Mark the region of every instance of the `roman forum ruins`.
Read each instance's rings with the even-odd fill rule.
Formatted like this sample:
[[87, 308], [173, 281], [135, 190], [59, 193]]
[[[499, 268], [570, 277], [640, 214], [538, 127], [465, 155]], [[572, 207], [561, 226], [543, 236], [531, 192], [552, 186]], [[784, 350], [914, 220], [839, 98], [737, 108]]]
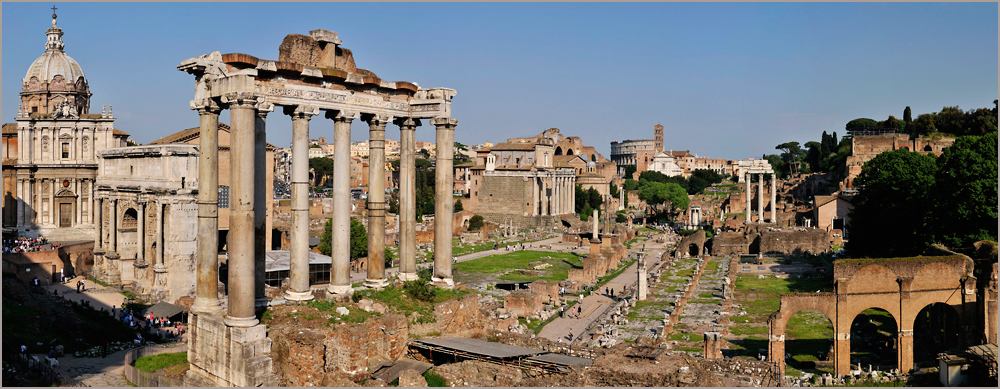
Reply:
[[[453, 185], [452, 151], [457, 120], [451, 117], [450, 103], [457, 91], [446, 88], [423, 89], [408, 81], [384, 82], [373, 73], [356, 67], [351, 52], [341, 46], [336, 32], [315, 29], [307, 35], [289, 34], [280, 45], [278, 61], [266, 60], [240, 53], [222, 54], [215, 52], [183, 61], [177, 68], [195, 76], [195, 97], [190, 106], [199, 113], [201, 131], [198, 204], [197, 291], [192, 313], [191, 383], [226, 383], [243, 387], [270, 383], [270, 341], [255, 316], [255, 307], [267, 303], [263, 293], [264, 264], [263, 229], [265, 190], [263, 160], [266, 117], [277, 107], [292, 118], [293, 127], [291, 264], [288, 300], [301, 301], [314, 298], [308, 282], [308, 166], [307, 153], [310, 119], [320, 114], [334, 122], [335, 155], [334, 166], [334, 196], [332, 276], [327, 291], [331, 299], [344, 299], [351, 295], [349, 252], [350, 227], [349, 152], [351, 122], [360, 119], [369, 125], [373, 165], [384, 165], [385, 126], [391, 122], [400, 128], [402, 148], [401, 175], [401, 280], [417, 280], [415, 253], [415, 129], [427, 118], [436, 128], [437, 153], [435, 212], [439, 215], [452, 215], [451, 189]], [[217, 243], [218, 181], [217, 127], [221, 110], [230, 109], [232, 130], [228, 305], [223, 318], [218, 294]], [[385, 199], [383, 190], [374, 186], [368, 202], [371, 259], [365, 286], [376, 288], [388, 285], [382, 260]], [[454, 284], [451, 274], [452, 249], [451, 245], [452, 217], [435, 217], [434, 285], [450, 289]], [[383, 169], [370, 169], [372, 183], [384, 182]], [[242, 346], [243, 355], [220, 351]]]

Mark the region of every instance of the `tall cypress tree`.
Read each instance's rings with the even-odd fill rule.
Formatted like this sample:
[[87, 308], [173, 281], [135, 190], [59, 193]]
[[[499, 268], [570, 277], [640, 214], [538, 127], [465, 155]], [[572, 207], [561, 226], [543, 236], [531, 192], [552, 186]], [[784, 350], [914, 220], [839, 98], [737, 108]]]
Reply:
[[903, 120], [908, 126], [912, 121], [911, 110], [909, 106], [906, 106], [904, 110], [903, 116]]

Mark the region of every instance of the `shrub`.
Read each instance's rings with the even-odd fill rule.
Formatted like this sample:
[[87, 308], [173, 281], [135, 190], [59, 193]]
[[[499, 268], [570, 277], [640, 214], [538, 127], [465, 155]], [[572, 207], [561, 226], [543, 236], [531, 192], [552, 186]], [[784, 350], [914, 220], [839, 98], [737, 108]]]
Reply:
[[436, 299], [436, 291], [433, 286], [422, 280], [415, 281], [406, 281], [403, 288], [409, 296], [421, 301], [432, 302]]

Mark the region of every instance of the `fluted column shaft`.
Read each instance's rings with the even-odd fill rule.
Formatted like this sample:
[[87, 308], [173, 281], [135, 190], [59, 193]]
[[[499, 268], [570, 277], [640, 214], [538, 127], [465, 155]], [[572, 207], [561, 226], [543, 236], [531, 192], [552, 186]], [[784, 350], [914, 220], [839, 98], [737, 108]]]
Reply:
[[776, 175], [772, 173], [771, 176], [771, 182], [770, 186], [771, 190], [770, 202], [771, 210], [771, 223], [777, 223], [776, 214], [776, 194], [777, 190], [776, 183]]
[[381, 288], [387, 286], [387, 281], [385, 273], [385, 165], [385, 127], [390, 117], [375, 115], [368, 120], [370, 137], [369, 142], [369, 158], [368, 235], [368, 272], [365, 285], [370, 288]]
[[758, 177], [758, 223], [764, 223], [764, 212], [763, 214], [764, 206], [764, 201], [763, 203], [764, 195], [764, 174], [759, 172]]
[[268, 239], [266, 227], [267, 215], [267, 203], [274, 195], [267, 193], [266, 148], [266, 115], [273, 110], [273, 105], [264, 103], [255, 105], [256, 113], [254, 125], [254, 198], [254, 260], [255, 264], [254, 281], [255, 307], [259, 309], [266, 308], [268, 299], [265, 293], [266, 250], [270, 249], [265, 245]]
[[256, 164], [252, 162], [255, 157], [255, 127], [256, 115], [255, 111], [256, 97], [248, 94], [235, 94], [229, 96], [232, 126], [230, 148], [230, 227], [228, 249], [229, 253], [228, 266], [228, 311], [225, 319], [226, 325], [238, 327], [249, 327], [258, 324], [254, 311], [255, 287], [255, 253], [256, 249], [254, 228], [255, 216], [254, 185]]
[[303, 301], [310, 300], [314, 297], [310, 291], [309, 266], [309, 207], [308, 156], [309, 122], [312, 116], [318, 113], [316, 107], [298, 106], [292, 114], [292, 128], [293, 134], [291, 164], [291, 202], [292, 224], [290, 234], [291, 245], [290, 250], [290, 284], [285, 298], [294, 301]]
[[218, 295], [218, 188], [219, 184], [218, 133], [218, 116], [221, 110], [212, 100], [203, 102], [198, 109], [200, 120], [199, 153], [198, 221], [196, 285], [196, 297], [191, 309], [194, 313], [221, 314], [221, 307]]
[[420, 125], [419, 120], [407, 118], [397, 122], [400, 128], [400, 169], [399, 192], [399, 251], [400, 261], [399, 280], [404, 281], [418, 280], [415, 253], [415, 225], [416, 221], [415, 206], [415, 128]]
[[334, 136], [335, 150], [333, 172], [334, 186], [333, 197], [332, 244], [332, 259], [331, 282], [328, 292], [340, 296], [349, 296], [353, 292], [350, 281], [350, 214], [351, 210], [350, 183], [350, 138], [351, 124], [357, 114], [353, 112], [341, 111], [331, 117], [334, 121]]
[[452, 246], [453, 202], [452, 195], [454, 184], [453, 157], [454, 141], [454, 130], [457, 124], [457, 119], [449, 118], [436, 118], [431, 121], [436, 127], [436, 145], [437, 151], [435, 173], [435, 216], [434, 220], [435, 228], [434, 276], [432, 279], [438, 287], [451, 288], [454, 284], [452, 277]]
[[750, 223], [751, 219], [751, 199], [752, 195], [751, 188], [751, 182], [752, 175], [749, 173], [743, 173], [745, 177], [745, 181], [746, 207], [745, 211], [746, 215], [746, 223]]

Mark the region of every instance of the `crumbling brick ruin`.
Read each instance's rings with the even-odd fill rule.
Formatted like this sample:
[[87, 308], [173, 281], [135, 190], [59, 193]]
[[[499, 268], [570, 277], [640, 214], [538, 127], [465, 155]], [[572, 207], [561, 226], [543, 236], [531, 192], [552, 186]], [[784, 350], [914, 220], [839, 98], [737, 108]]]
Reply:
[[965, 346], [975, 345], [984, 332], [977, 318], [976, 279], [973, 275], [973, 261], [968, 256], [954, 254], [949, 256], [879, 259], [852, 259], [835, 261], [834, 265], [835, 293], [793, 293], [781, 295], [780, 309], [771, 315], [768, 321], [769, 329], [768, 359], [778, 364], [783, 374], [785, 365], [785, 326], [793, 314], [805, 309], [814, 309], [824, 313], [834, 326], [834, 374], [845, 375], [850, 372], [851, 325], [857, 315], [869, 308], [878, 308], [889, 312], [896, 321], [897, 365], [902, 373], [913, 369], [913, 331], [915, 318], [922, 309], [936, 303], [943, 303], [954, 309], [963, 327], [977, 330], [962, 331], [960, 341]]

